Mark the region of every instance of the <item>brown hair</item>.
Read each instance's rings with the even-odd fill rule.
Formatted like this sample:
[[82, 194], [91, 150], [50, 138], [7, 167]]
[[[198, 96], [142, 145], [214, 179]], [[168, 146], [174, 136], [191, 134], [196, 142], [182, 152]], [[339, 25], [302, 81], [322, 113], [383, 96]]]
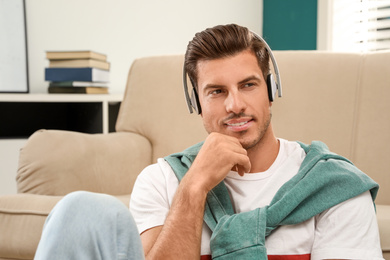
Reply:
[[235, 24], [230, 24], [228, 25], [219, 25], [205, 30], [196, 34], [193, 39], [189, 42], [185, 56], [185, 60], [184, 67], [194, 87], [197, 89], [197, 63], [201, 60], [210, 60], [228, 57], [249, 49], [256, 55], [259, 66], [262, 71], [264, 79], [266, 79], [269, 72], [269, 55], [266, 49], [264, 42], [257, 37], [245, 27], [239, 26]]

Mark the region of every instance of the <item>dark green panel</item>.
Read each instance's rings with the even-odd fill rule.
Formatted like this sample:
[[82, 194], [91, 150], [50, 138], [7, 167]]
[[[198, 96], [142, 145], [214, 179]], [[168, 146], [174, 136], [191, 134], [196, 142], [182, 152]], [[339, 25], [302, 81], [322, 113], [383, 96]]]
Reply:
[[263, 36], [264, 38], [273, 50], [316, 50], [317, 26], [317, 0], [263, 0]]

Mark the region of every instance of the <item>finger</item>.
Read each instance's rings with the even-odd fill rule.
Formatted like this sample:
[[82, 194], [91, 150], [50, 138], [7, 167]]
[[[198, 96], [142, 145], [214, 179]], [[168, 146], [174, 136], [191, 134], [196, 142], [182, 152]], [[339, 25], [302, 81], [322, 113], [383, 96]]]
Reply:
[[242, 155], [238, 157], [238, 160], [236, 164], [236, 168], [238, 173], [242, 176], [246, 173], [249, 173], [251, 169], [251, 165], [249, 157], [246, 155]]
[[236, 170], [240, 176], [244, 176], [245, 172], [244, 168], [236, 165]]

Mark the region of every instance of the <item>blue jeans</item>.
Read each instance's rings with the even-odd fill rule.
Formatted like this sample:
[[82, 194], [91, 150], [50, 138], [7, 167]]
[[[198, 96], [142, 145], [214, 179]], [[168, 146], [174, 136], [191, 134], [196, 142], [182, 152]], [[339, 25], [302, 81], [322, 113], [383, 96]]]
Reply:
[[80, 191], [71, 193], [64, 197], [53, 209], [46, 221], [36, 254], [34, 259], [55, 259], [59, 260], [64, 259], [91, 259], [95, 260], [102, 259], [144, 259], [143, 250], [137, 227], [127, 207], [117, 199], [112, 196]]

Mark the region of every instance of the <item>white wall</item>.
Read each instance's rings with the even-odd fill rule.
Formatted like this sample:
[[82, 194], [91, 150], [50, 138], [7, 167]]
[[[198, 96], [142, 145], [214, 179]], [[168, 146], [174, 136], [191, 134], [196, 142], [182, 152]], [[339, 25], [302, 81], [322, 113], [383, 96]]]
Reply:
[[[195, 33], [209, 27], [219, 24], [235, 23], [246, 26], [261, 35], [262, 21], [262, 0], [199, 0], [195, 1], [183, 0], [39, 0], [26, 0], [26, 5], [30, 93], [46, 93], [48, 84], [44, 79], [44, 68], [48, 66], [48, 62], [45, 58], [45, 51], [50, 50], [93, 50], [107, 54], [111, 65], [111, 80], [110, 89], [111, 93], [123, 93], [125, 87], [128, 71], [132, 62], [136, 58], [145, 56], [184, 53], [187, 45]], [[0, 140], [0, 195], [16, 193], [16, 185], [15, 178], [17, 169], [19, 150], [24, 144], [26, 140]]]
[[26, 140], [22, 139], [16, 139], [10, 140], [0, 140], [0, 195], [9, 194], [15, 194], [17, 190], [16, 185], [16, 176], [18, 164], [19, 152], [26, 142]]
[[30, 93], [46, 93], [48, 84], [44, 79], [44, 68], [49, 65], [45, 57], [45, 50], [93, 50], [107, 54], [109, 62], [111, 62], [111, 80], [110, 89], [111, 93], [123, 93], [126, 81], [128, 69], [135, 58], [145, 56], [184, 53], [188, 42], [195, 33], [209, 27], [219, 24], [235, 23], [246, 26], [261, 35], [262, 21], [262, 1], [256, 0], [199, 0], [195, 1], [183, 0], [43, 0], [26, 0]]

